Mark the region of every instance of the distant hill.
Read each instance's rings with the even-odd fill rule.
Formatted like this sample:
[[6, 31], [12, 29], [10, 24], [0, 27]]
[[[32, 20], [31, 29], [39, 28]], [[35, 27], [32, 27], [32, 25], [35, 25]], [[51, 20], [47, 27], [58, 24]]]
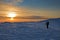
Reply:
[[38, 23], [41, 23], [46, 25], [46, 22], [49, 22], [49, 27], [57, 30], [60, 30], [60, 18], [52, 18], [54, 19], [50, 19], [42, 21], [38, 21]]
[[48, 19], [43, 21], [39, 21], [37, 22], [42, 22], [53, 21], [59, 21], [60, 23], [60, 18], [50, 18], [52, 19]]

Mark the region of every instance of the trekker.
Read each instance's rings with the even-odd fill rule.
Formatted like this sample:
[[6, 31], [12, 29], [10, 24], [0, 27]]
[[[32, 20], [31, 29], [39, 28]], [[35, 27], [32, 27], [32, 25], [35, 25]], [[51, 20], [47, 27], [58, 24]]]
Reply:
[[46, 26], [48, 30], [49, 27], [49, 22], [46, 22]]

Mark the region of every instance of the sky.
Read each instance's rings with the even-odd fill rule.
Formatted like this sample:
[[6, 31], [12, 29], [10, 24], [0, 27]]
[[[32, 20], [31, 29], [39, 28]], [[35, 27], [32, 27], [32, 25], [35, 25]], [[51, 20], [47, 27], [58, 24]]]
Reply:
[[25, 17], [26, 16], [30, 16], [28, 17], [33, 16], [35, 16], [33, 17], [37, 16], [49, 18], [60, 18], [60, 0], [0, 0], [0, 16], [6, 17], [9, 11], [16, 12], [18, 18], [19, 17], [24, 16]]

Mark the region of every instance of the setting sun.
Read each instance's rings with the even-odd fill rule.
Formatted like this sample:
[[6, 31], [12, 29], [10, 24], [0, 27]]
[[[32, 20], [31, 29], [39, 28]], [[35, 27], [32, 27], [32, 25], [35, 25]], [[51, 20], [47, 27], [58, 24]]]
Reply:
[[8, 12], [7, 18], [8, 17], [12, 18], [11, 19], [11, 20], [15, 19], [13, 18], [16, 17], [16, 12]]
[[7, 16], [12, 18], [15, 17], [16, 17], [16, 13], [14, 12], [9, 12]]

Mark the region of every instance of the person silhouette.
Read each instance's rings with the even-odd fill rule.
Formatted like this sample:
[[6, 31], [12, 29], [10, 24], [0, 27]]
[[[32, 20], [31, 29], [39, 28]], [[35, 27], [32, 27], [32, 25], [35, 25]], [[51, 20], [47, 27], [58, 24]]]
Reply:
[[49, 22], [46, 22], [46, 26], [48, 30], [49, 27]]

